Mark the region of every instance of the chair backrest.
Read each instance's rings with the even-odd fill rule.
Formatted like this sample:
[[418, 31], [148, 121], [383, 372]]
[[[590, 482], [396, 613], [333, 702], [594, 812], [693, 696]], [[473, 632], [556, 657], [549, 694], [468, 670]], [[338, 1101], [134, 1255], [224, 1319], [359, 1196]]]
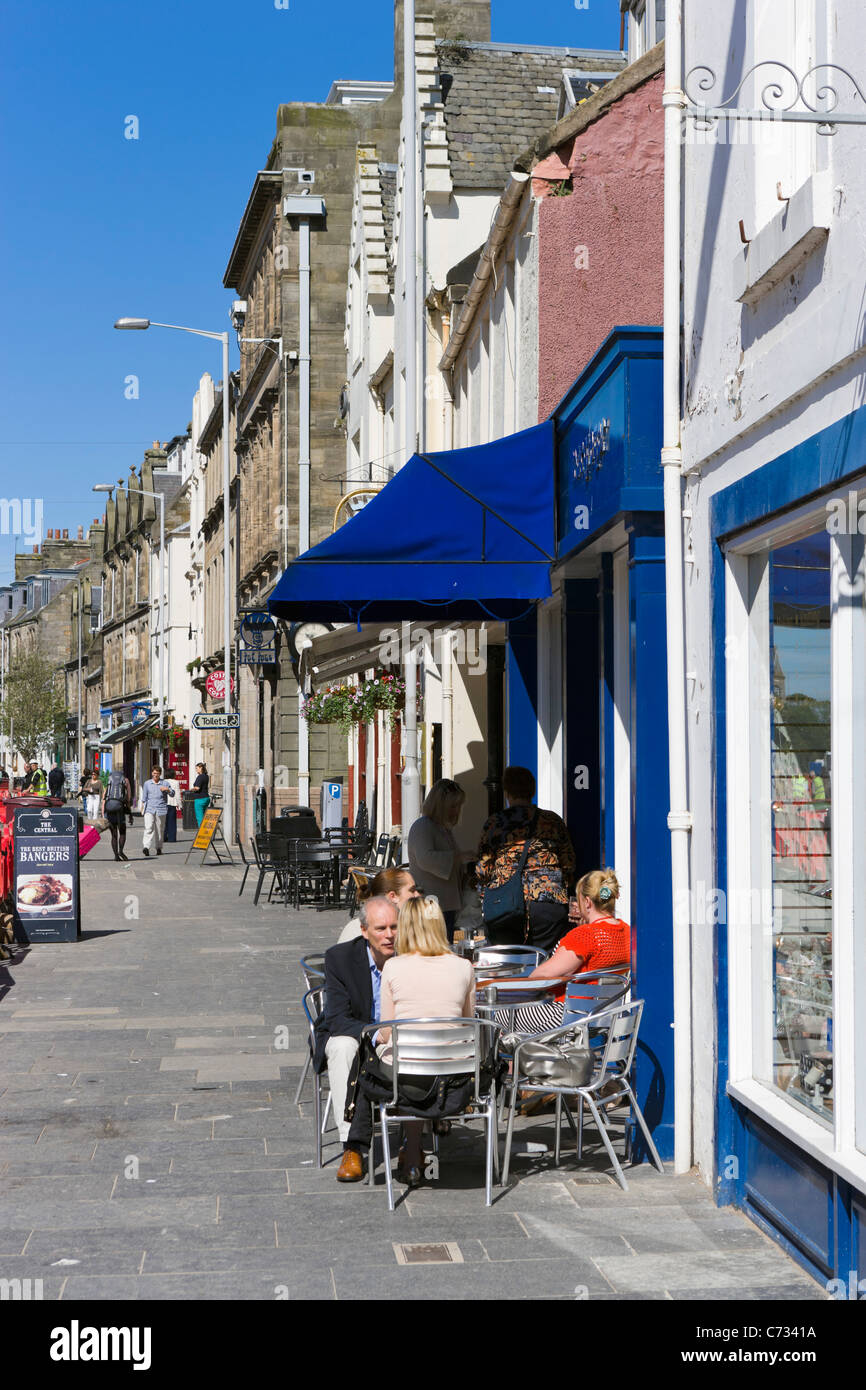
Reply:
[[324, 979], [324, 954], [311, 954], [302, 958], [300, 962], [308, 991], [320, 988]]
[[395, 866], [399, 863], [402, 841], [399, 835], [390, 837], [385, 863], [387, 867]]
[[249, 841], [254, 861], [257, 867], [261, 868], [261, 858], [258, 846], [254, 837]]
[[315, 1027], [324, 1010], [325, 1002], [325, 989], [320, 987], [308, 990], [303, 997], [302, 1004], [308, 1023], [310, 1044], [311, 1050], [315, 1051]]
[[284, 837], [266, 832], [256, 834], [255, 840], [261, 859], [261, 864], [276, 862], [287, 863], [289, 854], [289, 843]]
[[356, 835], [366, 832], [369, 824], [368, 819], [367, 803], [363, 800], [359, 802], [354, 828]]
[[477, 1018], [461, 1018], [447, 1019], [424, 1018], [389, 1021], [393, 1054], [392, 1070], [394, 1079], [393, 1104], [398, 1104], [399, 1078], [409, 1076], [428, 1077], [469, 1074], [474, 1076], [474, 1099], [480, 1100], [481, 1064], [491, 1047], [498, 1045], [499, 1027], [493, 1022]]
[[486, 966], [496, 966], [504, 964], [519, 969], [529, 965], [534, 968], [546, 958], [546, 953], [539, 948], [519, 945], [483, 946], [475, 952], [475, 969], [482, 969]]
[[631, 1067], [638, 1039], [639, 1026], [644, 1005], [643, 999], [624, 1004], [617, 1005], [594, 1016], [593, 1027], [602, 1029], [605, 1033], [604, 1047], [600, 1057], [597, 1079], [601, 1079], [606, 1072], [613, 1071], [618, 1075], [627, 1075]]
[[627, 965], [603, 970], [597, 969], [580, 973], [572, 977], [566, 988], [563, 1023], [581, 1019], [607, 1009], [625, 998], [630, 986], [631, 972]]
[[385, 833], [379, 834], [374, 860], [375, 864], [380, 867], [384, 867], [389, 848], [389, 836]]

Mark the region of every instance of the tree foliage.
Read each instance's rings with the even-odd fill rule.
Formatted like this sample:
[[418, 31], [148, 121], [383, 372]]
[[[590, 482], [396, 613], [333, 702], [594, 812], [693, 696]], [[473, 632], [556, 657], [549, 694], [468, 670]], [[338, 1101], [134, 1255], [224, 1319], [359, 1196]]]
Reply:
[[47, 659], [34, 649], [19, 656], [6, 675], [3, 704], [0, 708], [0, 728], [27, 760], [35, 759], [39, 754], [53, 752], [54, 745], [64, 739], [67, 714], [61, 676]]

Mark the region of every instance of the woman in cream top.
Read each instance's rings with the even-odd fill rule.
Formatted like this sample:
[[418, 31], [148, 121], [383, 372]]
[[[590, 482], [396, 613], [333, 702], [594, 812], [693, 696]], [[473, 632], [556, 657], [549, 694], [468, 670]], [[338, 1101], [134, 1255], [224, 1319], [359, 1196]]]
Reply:
[[[400, 910], [396, 941], [397, 954], [386, 962], [382, 970], [380, 1019], [384, 1026], [389, 1019], [473, 1017], [475, 1010], [475, 977], [471, 963], [452, 954], [448, 947], [444, 919], [436, 898], [408, 900]], [[418, 1175], [420, 1181], [422, 1123], [408, 1121], [405, 1126], [406, 1138], [398, 1160], [398, 1176]], [[378, 1054], [386, 1064], [393, 1060], [389, 1028], [382, 1026], [377, 1034]]]

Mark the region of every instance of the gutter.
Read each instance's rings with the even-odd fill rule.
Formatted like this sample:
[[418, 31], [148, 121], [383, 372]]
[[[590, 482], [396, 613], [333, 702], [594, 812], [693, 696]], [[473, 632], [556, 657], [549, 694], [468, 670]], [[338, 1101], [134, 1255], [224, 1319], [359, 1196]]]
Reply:
[[451, 370], [460, 353], [478, 306], [486, 291], [487, 284], [492, 274], [496, 257], [508, 237], [530, 178], [529, 173], [514, 169], [510, 175], [508, 184], [501, 198], [486, 242], [479, 255], [477, 264], [457, 322], [454, 326], [447, 346], [439, 362], [439, 369], [443, 371]]

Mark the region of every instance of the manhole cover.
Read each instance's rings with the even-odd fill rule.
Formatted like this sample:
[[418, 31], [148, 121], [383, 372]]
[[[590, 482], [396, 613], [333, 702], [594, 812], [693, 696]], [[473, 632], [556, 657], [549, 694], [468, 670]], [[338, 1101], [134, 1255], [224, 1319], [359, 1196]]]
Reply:
[[395, 1256], [399, 1264], [463, 1263], [463, 1258], [457, 1243], [414, 1243], [394, 1244]]

